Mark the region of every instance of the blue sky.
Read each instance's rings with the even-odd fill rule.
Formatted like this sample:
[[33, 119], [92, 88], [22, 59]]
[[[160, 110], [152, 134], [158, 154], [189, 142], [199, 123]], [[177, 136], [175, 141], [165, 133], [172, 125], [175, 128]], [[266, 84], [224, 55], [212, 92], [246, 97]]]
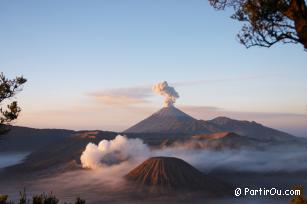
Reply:
[[[235, 37], [240, 28], [241, 24], [229, 18], [231, 11], [222, 12], [214, 10], [207, 1], [195, 0], [190, 1], [176, 0], [145, 0], [50, 1], [0, 1], [0, 70], [10, 77], [23, 74], [28, 80], [23, 92], [16, 96], [23, 108], [23, 112], [16, 124], [34, 127], [45, 127], [83, 129], [111, 129], [120, 130], [125, 128], [159, 108], [162, 102], [159, 96], [149, 95], [144, 103], [113, 105], [93, 97], [92, 92], [107, 93], [114, 98], [113, 90], [125, 89], [124, 94], [135, 97], [135, 94], [128, 93], [145, 87], [145, 91], [156, 82], [167, 80], [179, 93], [178, 106], [201, 107], [216, 107], [220, 112], [199, 116], [205, 119], [221, 114], [251, 120], [256, 119], [268, 125], [303, 136], [307, 133], [307, 110], [307, 55], [301, 45], [285, 45], [279, 44], [269, 49], [263, 48], [255, 48], [247, 49], [238, 42]], [[275, 114], [274, 120], [267, 114]], [[297, 121], [296, 125], [288, 122], [294, 120]], [[234, 112], [243, 114], [237, 116]], [[124, 101], [128, 98], [119, 98]]]

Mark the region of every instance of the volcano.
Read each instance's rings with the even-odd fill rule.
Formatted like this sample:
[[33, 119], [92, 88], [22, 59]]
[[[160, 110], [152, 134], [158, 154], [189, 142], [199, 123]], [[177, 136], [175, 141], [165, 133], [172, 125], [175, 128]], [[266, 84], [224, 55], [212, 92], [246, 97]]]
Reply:
[[188, 134], [207, 133], [218, 132], [219, 128], [214, 124], [204, 121], [196, 119], [187, 114], [173, 106], [169, 106], [161, 109], [157, 112], [133, 126], [123, 132], [128, 133], [173, 133]]
[[222, 191], [227, 192], [227, 185], [220, 182], [215, 179], [210, 178], [202, 173], [198, 170], [183, 160], [178, 158], [172, 157], [151, 157], [131, 171], [126, 175], [126, 179], [136, 184], [140, 187], [150, 187], [151, 190], [159, 191], [167, 189], [168, 190], [189, 190], [193, 191], [198, 190], [205, 190], [208, 192], [215, 194]]
[[[157, 112], [153, 114], [149, 117], [143, 120], [135, 125], [124, 131], [124, 133], [137, 133], [148, 134], [155, 133], [167, 135], [173, 134], [190, 136], [194, 135], [203, 134], [219, 133], [222, 134], [226, 132], [231, 132], [247, 138], [263, 141], [272, 142], [281, 142], [296, 141], [297, 139], [296, 137], [287, 133], [271, 128], [262, 125], [253, 121], [236, 120], [225, 117], [218, 117], [211, 120], [203, 121], [205, 120], [198, 120], [187, 114], [177, 108], [173, 106], [169, 106], [161, 109]], [[232, 138], [231, 136], [226, 138]]]

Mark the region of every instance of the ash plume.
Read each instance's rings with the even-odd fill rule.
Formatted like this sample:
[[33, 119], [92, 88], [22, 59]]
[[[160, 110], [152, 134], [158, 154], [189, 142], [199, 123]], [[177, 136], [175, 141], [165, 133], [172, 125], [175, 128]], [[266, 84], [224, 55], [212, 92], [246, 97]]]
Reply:
[[154, 92], [159, 94], [165, 97], [164, 104], [163, 106], [166, 107], [173, 106], [173, 105], [176, 101], [177, 98], [179, 98], [179, 95], [174, 88], [174, 87], [169, 86], [167, 82], [165, 81], [158, 83], [154, 85], [152, 89]]

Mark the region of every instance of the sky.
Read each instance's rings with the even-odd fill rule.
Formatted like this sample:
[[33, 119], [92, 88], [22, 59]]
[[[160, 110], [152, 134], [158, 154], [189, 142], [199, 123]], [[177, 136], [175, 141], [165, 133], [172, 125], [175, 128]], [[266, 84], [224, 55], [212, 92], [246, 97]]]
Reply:
[[151, 88], [156, 82], [166, 81], [178, 91], [180, 97], [175, 105], [198, 119], [211, 119], [221, 115], [241, 120], [252, 120], [300, 136], [307, 136], [307, 53], [300, 44], [278, 44], [269, 49], [256, 47], [247, 49], [237, 41], [236, 36], [242, 25], [230, 18], [231, 10], [223, 11], [215, 11], [206, 0], [93, 0], [89, 1], [67, 0], [26, 1], [4, 0], [0, 2], [0, 71], [10, 78], [22, 75], [28, 80], [23, 89], [13, 100], [17, 100], [22, 108], [21, 115], [14, 125], [42, 128], [92, 129], [122, 131], [161, 108], [163, 101], [162, 97], [152, 92]]

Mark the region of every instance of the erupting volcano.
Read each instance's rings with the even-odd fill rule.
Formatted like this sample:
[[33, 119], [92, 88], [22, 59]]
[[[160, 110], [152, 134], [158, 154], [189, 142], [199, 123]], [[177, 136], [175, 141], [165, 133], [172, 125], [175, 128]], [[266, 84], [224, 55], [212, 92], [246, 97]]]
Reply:
[[164, 82], [158, 83], [153, 86], [153, 91], [165, 97], [164, 102], [163, 108], [158, 111], [152, 115], [126, 130], [125, 133], [177, 133], [184, 134], [207, 133], [215, 132], [220, 131], [213, 125], [201, 120], [198, 120], [178, 109], [174, 105], [179, 95], [173, 87], [169, 86], [165, 80]]
[[140, 134], [155, 133], [167, 135], [175, 134], [185, 136], [190, 136], [199, 134], [203, 134], [223, 132], [232, 132], [241, 136], [263, 141], [290, 141], [295, 140], [295, 137], [289, 134], [264, 126], [253, 121], [253, 122], [236, 120], [225, 117], [218, 117], [211, 120], [198, 120], [180, 110], [174, 106], [174, 104], [179, 95], [173, 87], [169, 86], [167, 82], [159, 83], [153, 86], [153, 91], [164, 97], [164, 107], [150, 116], [124, 131], [125, 134], [134, 133]]

